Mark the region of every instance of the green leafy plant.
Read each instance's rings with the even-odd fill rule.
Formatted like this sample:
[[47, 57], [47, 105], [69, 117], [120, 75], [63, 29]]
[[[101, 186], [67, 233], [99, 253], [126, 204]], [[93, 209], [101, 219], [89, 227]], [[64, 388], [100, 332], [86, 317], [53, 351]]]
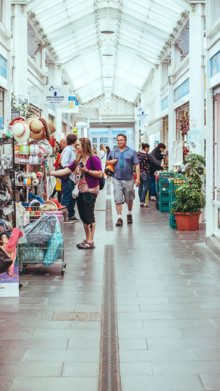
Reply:
[[33, 110], [29, 104], [24, 101], [21, 101], [19, 104], [17, 97], [13, 94], [12, 93], [11, 102], [11, 108], [12, 112], [18, 112], [21, 117], [27, 118], [33, 115]]
[[186, 183], [177, 188], [175, 193], [177, 200], [173, 202], [173, 206], [170, 212], [189, 213], [195, 213], [200, 212], [205, 205], [205, 196], [203, 190], [202, 190], [205, 161], [204, 157], [196, 154], [189, 154], [185, 162], [185, 169], [187, 178]]

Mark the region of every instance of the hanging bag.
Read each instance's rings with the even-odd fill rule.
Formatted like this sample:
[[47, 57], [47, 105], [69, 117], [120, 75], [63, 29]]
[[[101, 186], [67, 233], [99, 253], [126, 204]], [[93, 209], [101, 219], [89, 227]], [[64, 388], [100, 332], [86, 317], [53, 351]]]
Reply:
[[[103, 172], [102, 171], [102, 176], [103, 177], [99, 178], [99, 190], [102, 190], [104, 188], [105, 184], [105, 180]], [[96, 171], [95, 170], [93, 165], [92, 156], [90, 156], [90, 157], [90, 162], [92, 170]]]

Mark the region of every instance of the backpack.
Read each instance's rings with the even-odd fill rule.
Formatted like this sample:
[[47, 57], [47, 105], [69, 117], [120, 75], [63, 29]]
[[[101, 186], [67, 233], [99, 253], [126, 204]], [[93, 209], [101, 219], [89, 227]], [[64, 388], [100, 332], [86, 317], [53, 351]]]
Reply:
[[[103, 172], [102, 174], [103, 174], [101, 178], [99, 178], [99, 189], [101, 190], [103, 189], [105, 185], [105, 180]], [[91, 167], [94, 171], [95, 170], [93, 164], [92, 160], [92, 156], [90, 156], [90, 161]]]

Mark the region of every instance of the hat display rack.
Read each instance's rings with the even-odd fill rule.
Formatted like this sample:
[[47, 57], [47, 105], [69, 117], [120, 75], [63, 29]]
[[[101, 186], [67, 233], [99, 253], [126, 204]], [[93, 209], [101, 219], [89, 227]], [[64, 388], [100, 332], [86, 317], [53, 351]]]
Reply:
[[18, 117], [12, 120], [9, 125], [10, 130], [15, 139], [16, 143], [14, 149], [15, 159], [15, 163], [18, 167], [15, 177], [15, 185], [18, 190], [23, 201], [29, 202], [29, 197], [30, 191], [34, 192], [36, 196], [45, 175], [47, 166], [46, 161], [47, 156], [51, 154], [52, 148], [49, 142], [51, 136], [56, 130], [52, 122], [48, 122], [43, 118], [37, 118], [37, 116], [26, 119], [23, 117]]

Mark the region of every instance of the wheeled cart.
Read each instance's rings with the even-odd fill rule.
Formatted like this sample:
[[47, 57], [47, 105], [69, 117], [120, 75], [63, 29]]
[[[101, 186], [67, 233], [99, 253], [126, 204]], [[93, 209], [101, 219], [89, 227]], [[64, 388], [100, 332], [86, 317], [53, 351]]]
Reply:
[[66, 267], [64, 252], [64, 234], [63, 236], [64, 228], [64, 220], [62, 214], [56, 215], [56, 213], [35, 211], [30, 212], [25, 210], [23, 217], [23, 232], [24, 236], [18, 241], [18, 256], [20, 273], [30, 264], [41, 264], [47, 267], [53, 264], [59, 264], [61, 267], [61, 275], [64, 275]]

